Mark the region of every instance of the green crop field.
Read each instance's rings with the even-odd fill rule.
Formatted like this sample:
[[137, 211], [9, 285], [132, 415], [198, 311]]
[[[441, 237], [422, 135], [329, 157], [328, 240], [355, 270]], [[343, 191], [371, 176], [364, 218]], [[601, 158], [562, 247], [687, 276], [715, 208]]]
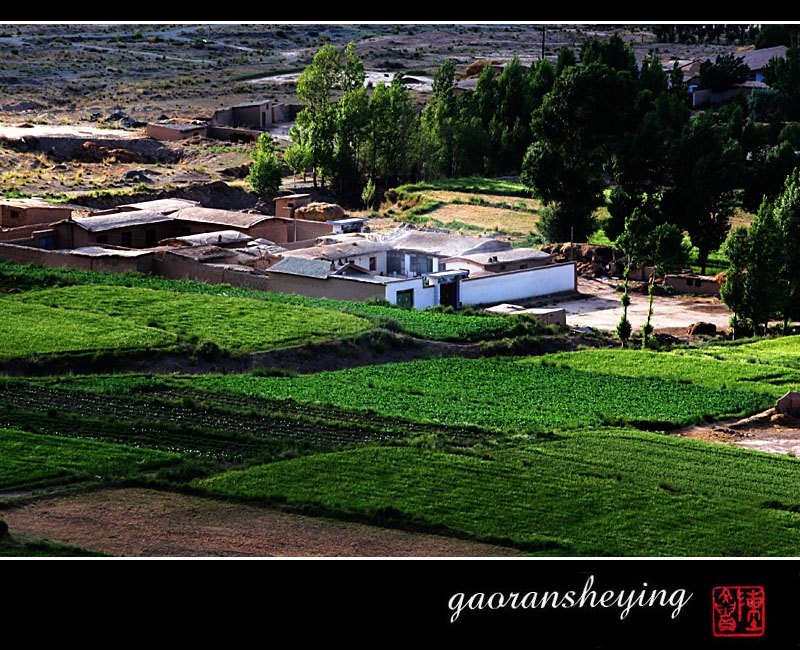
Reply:
[[225, 285], [209, 285], [195, 281], [175, 280], [132, 274], [118, 275], [10, 264], [0, 261], [0, 292], [15, 293], [61, 287], [82, 286], [109, 286], [159, 290], [225, 298], [250, 298], [267, 302], [325, 309], [365, 317], [378, 324], [392, 321], [397, 324], [397, 328], [410, 335], [427, 339], [464, 342], [507, 337], [529, 332], [538, 328], [530, 319], [505, 317], [494, 315], [472, 315], [423, 310], [406, 309], [367, 302], [355, 302], [317, 298], [288, 294], [273, 294]]
[[175, 334], [124, 319], [83, 312], [64, 310], [36, 304], [26, 304], [8, 298], [0, 300], [0, 314], [2, 314], [4, 335], [0, 341], [0, 359], [4, 359], [61, 353], [113, 350], [155, 349], [173, 345], [176, 341]]
[[766, 364], [772, 366], [783, 366], [800, 370], [800, 335], [779, 337], [779, 338], [709, 345], [703, 348], [683, 351], [683, 353], [694, 357], [704, 355], [717, 359], [745, 362], [751, 364]]
[[65, 483], [86, 480], [114, 480], [177, 463], [180, 457], [175, 454], [120, 445], [48, 435], [30, 433], [17, 430], [0, 429], [0, 489], [22, 489], [56, 483]]
[[504, 448], [481, 457], [400, 447], [369, 447], [278, 462], [195, 481], [195, 485], [211, 493], [259, 501], [285, 503], [380, 520], [389, 513], [398, 519], [492, 540], [506, 540], [528, 550], [569, 555], [796, 555], [800, 520], [791, 508], [800, 502], [800, 462], [790, 458], [744, 452], [719, 445], [624, 430], [605, 429], [560, 436], [555, 440]]
[[223, 349], [240, 352], [251, 352], [291, 346], [334, 336], [347, 336], [362, 332], [372, 327], [368, 321], [353, 315], [333, 312], [317, 308], [260, 301], [247, 298], [227, 298], [220, 296], [207, 296], [133, 287], [75, 286], [29, 292], [6, 298], [4, 302], [16, 302], [16, 308], [44, 306], [57, 309], [59, 313], [92, 314], [115, 317], [131, 324], [158, 330], [158, 334], [183, 342], [211, 341]]
[[733, 389], [765, 393], [778, 398], [788, 390], [796, 390], [800, 385], [800, 371], [778, 366], [757, 365], [736, 360], [727, 361], [710, 356], [690, 354], [683, 350], [671, 352], [654, 352], [635, 350], [604, 349], [600, 350], [585, 350], [531, 358], [530, 363], [542, 366], [552, 366], [629, 377], [666, 380], [693, 384], [715, 389]]
[[502, 358], [475, 359], [444, 358], [353, 369], [293, 377], [211, 376], [198, 377], [191, 383], [200, 390], [235, 393], [326, 404], [346, 408], [371, 409], [379, 413], [453, 425], [473, 425], [515, 430], [548, 430], [605, 424], [634, 424], [651, 428], [670, 428], [710, 419], [749, 414], [769, 407], [773, 400], [765, 395], [747, 391], [714, 389], [675, 381], [627, 377], [535, 365], [525, 360]]

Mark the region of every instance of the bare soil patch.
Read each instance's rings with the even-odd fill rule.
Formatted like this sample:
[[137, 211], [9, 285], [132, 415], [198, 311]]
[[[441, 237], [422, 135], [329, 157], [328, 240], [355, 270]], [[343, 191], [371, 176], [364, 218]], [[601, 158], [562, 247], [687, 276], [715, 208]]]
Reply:
[[24, 541], [44, 538], [115, 555], [136, 556], [505, 556], [520, 554], [513, 549], [428, 534], [408, 532], [292, 514], [252, 506], [229, 503], [206, 498], [139, 488], [121, 488], [42, 500], [2, 512], [16, 540]]
[[[573, 327], [590, 327], [603, 330], [614, 331], [622, 312], [620, 301], [621, 293], [615, 289], [620, 282], [604, 279], [597, 279], [578, 277], [578, 291], [583, 295], [578, 299], [570, 299], [543, 306], [566, 309], [567, 315], [567, 324]], [[685, 335], [689, 325], [701, 321], [714, 323], [720, 329], [727, 327], [731, 313], [718, 298], [699, 296], [682, 295], [678, 296], [655, 296], [652, 323], [656, 331]], [[628, 318], [636, 331], [646, 319], [648, 307], [648, 295], [630, 291], [631, 303], [628, 310]]]
[[710, 427], [697, 426], [675, 434], [681, 437], [688, 437], [701, 440], [731, 444], [741, 448], [759, 451], [796, 456], [800, 456], [800, 421], [775, 414], [774, 409], [743, 420], [722, 422]]

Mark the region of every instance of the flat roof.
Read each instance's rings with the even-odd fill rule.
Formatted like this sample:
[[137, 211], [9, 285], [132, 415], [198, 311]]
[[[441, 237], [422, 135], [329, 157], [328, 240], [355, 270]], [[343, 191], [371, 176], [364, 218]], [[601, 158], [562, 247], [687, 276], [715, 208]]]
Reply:
[[171, 216], [178, 220], [237, 227], [248, 228], [252, 227], [266, 220], [275, 218], [270, 216], [211, 208], [197, 207], [187, 207], [179, 210]]
[[331, 263], [323, 260], [309, 259], [301, 257], [286, 257], [266, 269], [269, 274], [271, 272], [319, 278], [323, 279], [328, 277], [335, 271], [331, 269]]
[[187, 199], [171, 198], [166, 198], [120, 205], [119, 208], [159, 212], [163, 214], [169, 214], [184, 208], [200, 206], [199, 202]]
[[78, 226], [90, 232], [99, 232], [141, 225], [146, 225], [170, 221], [172, 221], [172, 217], [157, 212], [139, 211], [129, 211], [98, 216], [82, 217], [75, 217], [71, 220]]
[[244, 243], [251, 241], [253, 238], [239, 231], [231, 230], [216, 231], [191, 235], [175, 237], [176, 241], [196, 246], [219, 244]]
[[146, 125], [149, 126], [157, 126], [179, 131], [190, 131], [195, 130], [206, 129], [208, 125], [206, 124], [190, 124], [168, 123], [151, 122]]
[[268, 99], [259, 101], [245, 102], [230, 106], [229, 108], [242, 108], [260, 106], [268, 103], [272, 103], [272, 100]]
[[294, 194], [282, 196], [275, 197], [275, 201], [290, 199], [311, 198], [312, 195], [307, 193], [302, 193], [300, 194]]
[[340, 219], [332, 220], [328, 220], [327, 223], [337, 225], [347, 225], [368, 222], [366, 221], [370, 221], [370, 217], [360, 217], [362, 218], [354, 217], [349, 218]]
[[5, 205], [13, 207], [26, 208], [66, 209], [77, 211], [91, 211], [91, 208], [65, 203], [52, 203], [40, 198], [33, 197], [31, 198], [5, 199], [0, 199], [0, 205]]
[[152, 250], [129, 250], [111, 249], [98, 246], [88, 246], [69, 250], [69, 254], [87, 257], [118, 257], [133, 258], [146, 256], [154, 254]]

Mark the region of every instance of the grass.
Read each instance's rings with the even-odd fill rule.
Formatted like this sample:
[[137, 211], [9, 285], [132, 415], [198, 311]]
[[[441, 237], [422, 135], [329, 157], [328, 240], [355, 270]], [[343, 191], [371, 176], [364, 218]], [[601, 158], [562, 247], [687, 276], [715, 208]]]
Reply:
[[397, 188], [398, 192], [408, 193], [429, 190], [441, 190], [453, 192], [460, 192], [506, 196], [516, 196], [524, 198], [530, 198], [530, 192], [518, 181], [499, 178], [471, 177], [460, 177], [462, 178], [442, 179], [433, 181], [402, 185]]
[[104, 286], [122, 286], [171, 291], [195, 295], [247, 298], [282, 304], [321, 308], [364, 317], [378, 324], [393, 323], [395, 328], [413, 336], [427, 339], [464, 342], [506, 337], [525, 332], [529, 328], [522, 320], [493, 315], [474, 315], [443, 313], [435, 311], [406, 309], [367, 302], [355, 302], [317, 298], [288, 294], [273, 294], [221, 284], [211, 285], [193, 281], [173, 280], [138, 274], [108, 274], [11, 264], [0, 262], [0, 292], [22, 292], [45, 288], [83, 285]]
[[164, 348], [174, 344], [176, 340], [175, 334], [120, 318], [114, 318], [98, 314], [64, 310], [36, 304], [26, 304], [8, 298], [0, 300], [0, 308], [4, 323], [4, 335], [0, 341], [0, 359], [6, 359], [42, 355], [113, 350], [135, 350]]
[[630, 424], [651, 429], [667, 429], [711, 419], [752, 414], [769, 407], [773, 400], [767, 395], [747, 391], [715, 389], [662, 379], [636, 378], [536, 365], [523, 359], [505, 358], [472, 359], [443, 358], [344, 370], [292, 377], [206, 376], [193, 379], [193, 385], [200, 390], [293, 400], [376, 412], [382, 415], [402, 417], [452, 426], [475, 426], [523, 431], [547, 431], [605, 424]]
[[[691, 383], [713, 389], [732, 389], [764, 393], [776, 398], [790, 390], [800, 388], [800, 370], [743, 363], [735, 357], [730, 361], [698, 354], [693, 350], [679, 350], [671, 352], [655, 352], [636, 350], [605, 349], [601, 350], [587, 350], [543, 356], [530, 359], [530, 363], [541, 366], [552, 366], [634, 378], [659, 379], [682, 383]], [[797, 360], [800, 363], [800, 340], [796, 340]], [[737, 348], [724, 348], [731, 351]]]
[[719, 445], [625, 430], [603, 429], [560, 436], [555, 440], [502, 448], [480, 457], [400, 447], [368, 447], [268, 464], [196, 481], [193, 485], [212, 494], [270, 503], [283, 503], [377, 521], [388, 519], [432, 526], [488, 540], [503, 540], [529, 551], [568, 555], [660, 556], [700, 555], [719, 556], [795, 555], [798, 549], [800, 517], [789, 509], [800, 500], [800, 464], [793, 459], [737, 450]]
[[[91, 320], [91, 314], [113, 317], [142, 329], [146, 326], [155, 335], [181, 342], [209, 341], [226, 350], [237, 352], [253, 352], [292, 346], [336, 336], [356, 335], [370, 328], [370, 322], [352, 315], [333, 312], [317, 308], [240, 298], [227, 298], [220, 296], [205, 296], [144, 288], [97, 286], [75, 286], [29, 292], [5, 299], [5, 303], [13, 303], [17, 312], [29, 307], [36, 314], [44, 307], [80, 320], [84, 315]], [[59, 337], [51, 334], [57, 344]]]
[[[794, 335], [770, 339], [766, 339], [710, 344], [700, 349], [687, 350], [684, 354], [695, 356], [707, 356], [715, 359], [773, 366], [780, 366], [800, 370], [800, 335]], [[753, 371], [762, 373], [767, 371], [756, 367]]]
[[90, 480], [115, 480], [129, 477], [177, 463], [180, 457], [170, 453], [113, 444], [55, 436], [30, 433], [12, 429], [0, 429], [0, 490], [19, 490], [48, 485]]

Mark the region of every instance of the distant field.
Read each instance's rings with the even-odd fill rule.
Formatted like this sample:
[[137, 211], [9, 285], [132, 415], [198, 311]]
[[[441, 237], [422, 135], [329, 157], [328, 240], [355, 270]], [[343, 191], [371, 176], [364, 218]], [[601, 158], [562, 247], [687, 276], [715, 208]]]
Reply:
[[6, 490], [28, 488], [56, 483], [65, 483], [83, 480], [111, 480], [123, 478], [176, 463], [179, 459], [178, 455], [165, 452], [65, 437], [29, 433], [16, 430], [0, 429], [0, 489]]
[[697, 555], [724, 556], [795, 555], [799, 540], [797, 514], [788, 510], [800, 501], [800, 462], [794, 459], [745, 452], [718, 445], [625, 430], [588, 430], [541, 442], [501, 448], [475, 457], [401, 447], [369, 447], [272, 463], [196, 481], [195, 485], [213, 494], [270, 502], [282, 502], [380, 520], [387, 517], [417, 525], [436, 526], [490, 540], [504, 539], [529, 551], [566, 555], [666, 556]]
[[292, 377], [206, 376], [196, 378], [192, 383], [200, 390], [227, 392], [332, 405], [343, 408], [370, 409], [387, 416], [397, 416], [449, 425], [472, 425], [514, 430], [542, 430], [565, 429], [603, 424], [634, 424], [651, 428], [670, 428], [711, 419], [750, 414], [769, 407], [773, 400], [766, 395], [738, 390], [724, 390], [659, 379], [636, 378], [536, 365], [527, 361], [504, 358], [469, 359], [443, 358], [352, 369]]
[[0, 299], [0, 312], [3, 318], [3, 336], [0, 340], [0, 359], [4, 359], [61, 353], [151, 349], [164, 348], [176, 343], [176, 334], [121, 318], [114, 318], [98, 314], [53, 308], [37, 304], [26, 304], [13, 299]]
[[[725, 356], [726, 352], [748, 347], [712, 348], [723, 351], [722, 356], [708, 348], [703, 350], [706, 354], [699, 354], [700, 350], [677, 350], [673, 352], [652, 352], [637, 350], [583, 350], [531, 358], [529, 362], [542, 366], [552, 366], [615, 375], [691, 383], [715, 389], [732, 389], [761, 392], [777, 398], [787, 391], [800, 387], [800, 370], [746, 363], [747, 354]], [[800, 366], [800, 337], [796, 337], [797, 357]]]
[[773, 366], [782, 366], [790, 368], [800, 369], [800, 335], [780, 337], [779, 338], [709, 345], [703, 348], [687, 350], [683, 354], [695, 356], [709, 356], [716, 359], [739, 361], [751, 364], [767, 364]]
[[82, 318], [95, 314], [114, 317], [132, 325], [148, 328], [158, 336], [174, 341], [194, 343], [209, 341], [224, 349], [239, 352], [252, 352], [292, 346], [329, 337], [354, 335], [370, 328], [370, 322], [356, 316], [316, 308], [241, 298], [228, 298], [131, 287], [91, 286], [75, 286], [20, 294], [5, 301], [16, 303], [15, 310], [24, 313], [24, 308], [31, 308], [34, 313], [41, 310], [41, 306], [55, 308], [66, 314], [86, 314]]

